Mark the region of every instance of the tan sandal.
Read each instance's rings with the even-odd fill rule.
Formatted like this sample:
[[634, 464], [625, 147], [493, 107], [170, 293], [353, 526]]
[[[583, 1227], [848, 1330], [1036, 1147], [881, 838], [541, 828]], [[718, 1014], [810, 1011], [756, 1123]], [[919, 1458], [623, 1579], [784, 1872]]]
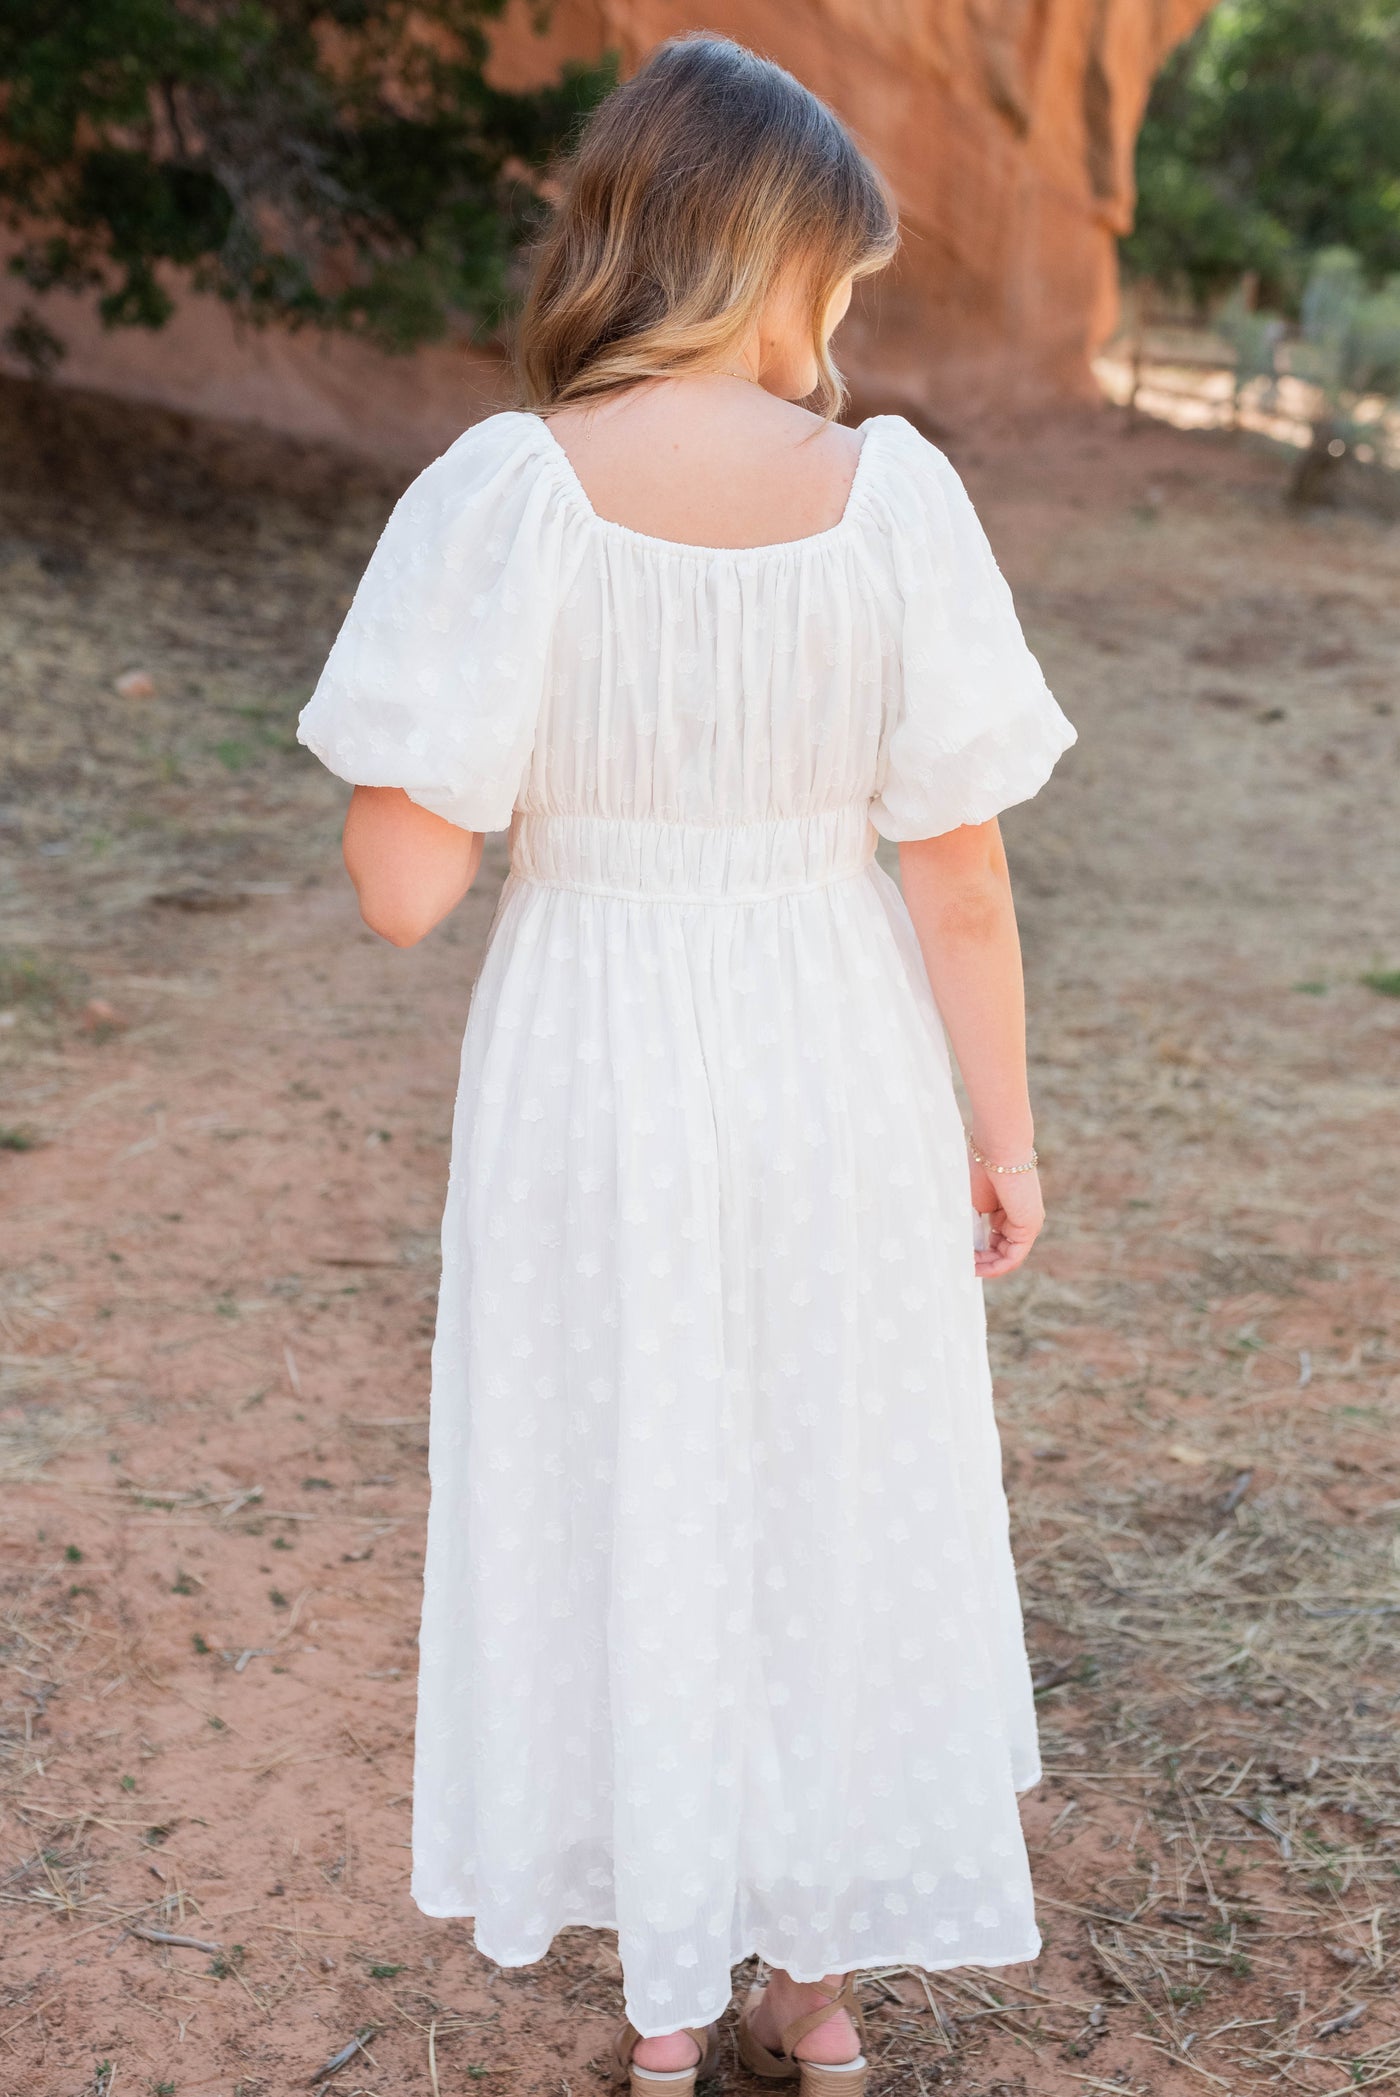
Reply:
[[[768, 2079], [800, 2080], [800, 2097], [865, 2097], [869, 2079], [869, 2065], [864, 2052], [866, 2037], [864, 2020], [855, 1995], [854, 1976], [847, 1974], [837, 1995], [791, 2021], [781, 2034], [781, 2054], [774, 2054], [758, 2039], [752, 2028], [752, 2014], [764, 1991], [760, 1986], [752, 1989], [738, 2021], [737, 2044], [740, 2061], [754, 2075]], [[838, 2010], [846, 2010], [855, 2026], [863, 2052], [848, 2064], [825, 2064], [795, 2058], [794, 2047]]]
[[684, 2028], [699, 2050], [699, 2059], [690, 2068], [672, 2071], [649, 2070], [640, 2067], [632, 2060], [632, 2052], [642, 2036], [628, 2020], [617, 2029], [614, 2057], [618, 2081], [628, 2081], [631, 2097], [691, 2097], [698, 2083], [714, 2074], [718, 2065], [719, 2045], [717, 2027]]

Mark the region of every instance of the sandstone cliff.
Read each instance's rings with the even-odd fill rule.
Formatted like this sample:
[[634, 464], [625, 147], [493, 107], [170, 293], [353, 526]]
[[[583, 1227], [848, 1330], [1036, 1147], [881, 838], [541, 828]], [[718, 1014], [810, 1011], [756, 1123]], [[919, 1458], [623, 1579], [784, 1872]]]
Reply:
[[[1089, 392], [1088, 355], [1112, 325], [1116, 297], [1114, 239], [1131, 222], [1133, 145], [1151, 79], [1166, 52], [1207, 10], [1212, 0], [714, 0], [703, 10], [685, 0], [559, 0], [545, 38], [530, 29], [529, 0], [513, 0], [518, 10], [497, 32], [495, 66], [503, 82], [518, 84], [552, 73], [561, 58], [616, 48], [629, 68], [662, 36], [701, 26], [734, 36], [791, 68], [849, 120], [892, 181], [903, 213], [906, 244], [894, 271], [864, 291], [840, 339], [859, 408], [911, 412], [932, 431], [956, 429], [995, 407], [1023, 408]], [[238, 331], [217, 302], [188, 300], [165, 332], [103, 334], [84, 302], [55, 298], [52, 321], [71, 346], [63, 376], [71, 382], [337, 441], [411, 465], [436, 453], [464, 424], [506, 398], [500, 362], [464, 349], [436, 349], [396, 361], [349, 342]], [[0, 328], [21, 304], [20, 287], [0, 277]]]
[[790, 68], [849, 121], [895, 186], [905, 227], [904, 251], [894, 270], [864, 295], [843, 337], [843, 360], [864, 405], [914, 411], [934, 425], [954, 427], [994, 404], [1021, 406], [1089, 391], [1089, 354], [1112, 328], [1116, 307], [1115, 239], [1132, 223], [1134, 143], [1151, 80], [1167, 51], [1207, 13], [1211, 0], [799, 0], [714, 0], [703, 8], [672, 0], [561, 0], [545, 51], [513, 27], [497, 44], [502, 72], [521, 83], [562, 54], [591, 55], [611, 44], [633, 66], [655, 40], [700, 26], [732, 35]]

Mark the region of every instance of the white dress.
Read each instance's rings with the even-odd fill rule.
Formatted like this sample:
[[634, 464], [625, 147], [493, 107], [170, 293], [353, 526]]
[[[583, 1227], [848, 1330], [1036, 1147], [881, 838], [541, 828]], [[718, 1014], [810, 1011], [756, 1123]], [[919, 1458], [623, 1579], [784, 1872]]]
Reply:
[[972, 1247], [966, 1154], [943, 1033], [902, 898], [872, 858], [876, 835], [911, 840], [983, 820], [1037, 790], [1075, 734], [1048, 692], [965, 490], [944, 456], [895, 415], [869, 420], [845, 516], [814, 537], [741, 551], [673, 544], [599, 518], [544, 421], [506, 412], [473, 427], [413, 483], [388, 521], [298, 732], [342, 779], [391, 786], [468, 830], [511, 828], [511, 864], [466, 1022], [442, 1243], [414, 1782], [412, 1897], [428, 1915], [474, 1917], [478, 1948], [504, 1966], [539, 1960], [562, 1925], [616, 1926], [631, 2019], [644, 2034], [710, 2021], [730, 1998], [730, 1966], [755, 1950], [802, 1980], [883, 1961], [941, 1967], [1026, 1961], [1040, 1948], [1016, 1797], [1040, 1772]]

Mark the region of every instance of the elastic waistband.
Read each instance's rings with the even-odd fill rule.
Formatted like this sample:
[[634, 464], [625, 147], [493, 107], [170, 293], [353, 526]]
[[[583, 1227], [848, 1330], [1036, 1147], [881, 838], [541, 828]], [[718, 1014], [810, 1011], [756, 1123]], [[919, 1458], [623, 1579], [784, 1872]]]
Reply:
[[746, 824], [705, 824], [522, 812], [516, 816], [511, 842], [511, 873], [519, 879], [559, 888], [638, 900], [677, 900], [725, 903], [757, 902], [814, 889], [858, 874], [874, 856], [876, 837], [865, 801], [800, 816]]

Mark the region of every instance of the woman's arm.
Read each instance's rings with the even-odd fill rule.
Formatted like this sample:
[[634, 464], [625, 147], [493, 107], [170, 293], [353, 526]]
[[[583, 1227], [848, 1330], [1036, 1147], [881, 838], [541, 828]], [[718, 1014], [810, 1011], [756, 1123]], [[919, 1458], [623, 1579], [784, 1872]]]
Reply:
[[416, 944], [459, 903], [474, 880], [480, 864], [483, 842], [481, 833], [466, 831], [419, 806], [398, 788], [355, 786], [342, 834], [344, 860], [358, 897], [363, 920], [373, 930], [400, 948]]
[[[1021, 954], [1006, 858], [996, 820], [899, 846], [902, 887], [936, 1001], [967, 1093], [976, 1148], [993, 1163], [1017, 1164], [1031, 1156], [1033, 1125], [1027, 1083]], [[1011, 1272], [1024, 1261], [1043, 1223], [1044, 1211], [1037, 1173], [991, 1174], [971, 1164], [973, 1206], [991, 1217], [992, 1248], [976, 1258], [977, 1273], [987, 1279]]]

